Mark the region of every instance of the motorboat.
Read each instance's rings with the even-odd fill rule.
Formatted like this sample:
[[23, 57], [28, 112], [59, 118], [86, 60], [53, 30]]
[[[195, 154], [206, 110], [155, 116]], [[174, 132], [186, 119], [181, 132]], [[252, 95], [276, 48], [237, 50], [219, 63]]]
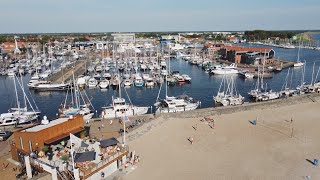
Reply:
[[135, 80], [134, 84], [136, 87], [140, 87], [144, 86], [144, 82], [141, 76], [139, 75], [138, 74], [135, 78]]
[[68, 83], [60, 83], [54, 84], [49, 81], [37, 81], [39, 82], [34, 82], [30, 84], [28, 84], [29, 88], [37, 91], [61, 91], [68, 90], [70, 88], [70, 84]]
[[80, 76], [80, 78], [79, 76], [76, 83], [80, 88], [84, 88], [86, 85], [86, 80], [84, 76]]
[[97, 86], [98, 85], [98, 81], [94, 78], [90, 78], [88, 82], [88, 86], [89, 88], [93, 88]]
[[128, 87], [132, 86], [132, 81], [130, 79], [126, 79], [123, 81], [123, 85], [126, 87]]
[[110, 106], [106, 107], [102, 107], [103, 111], [102, 112], [102, 118], [108, 119], [115, 118], [129, 117], [131, 116], [147, 114], [149, 107], [141, 107], [135, 106], [132, 104], [130, 104], [126, 103], [125, 99], [121, 97], [121, 88], [119, 84], [119, 97], [114, 98], [113, 96], [112, 99], [112, 103]]
[[200, 102], [198, 101], [196, 101], [192, 98], [185, 95], [178, 97], [168, 97], [168, 96], [163, 100], [161, 100], [154, 104], [156, 107], [156, 114], [165, 113], [170, 113], [188, 111], [197, 109], [200, 104]]
[[190, 75], [184, 74], [182, 76], [184, 80], [190, 82], [191, 81], [191, 77], [188, 76]]
[[239, 72], [235, 63], [234, 63], [229, 66], [222, 67], [220, 68], [216, 68], [211, 70], [212, 73], [218, 75], [233, 74], [238, 74]]
[[150, 77], [149, 77], [145, 79], [145, 86], [148, 87], [154, 87], [155, 83], [154, 84], [154, 79]]
[[101, 89], [106, 89], [109, 85], [110, 81], [109, 83], [109, 80], [105, 79], [105, 80], [100, 81], [99, 86]]

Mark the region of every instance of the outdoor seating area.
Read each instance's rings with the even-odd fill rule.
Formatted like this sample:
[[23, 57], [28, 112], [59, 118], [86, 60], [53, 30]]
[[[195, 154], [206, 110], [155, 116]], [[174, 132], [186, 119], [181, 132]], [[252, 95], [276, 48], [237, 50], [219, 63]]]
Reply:
[[[55, 167], [58, 167], [61, 171], [65, 166], [71, 171], [73, 167], [71, 162], [74, 162], [74, 167], [79, 168], [80, 172], [80, 176], [86, 176], [90, 174], [96, 170], [111, 162], [117, 159], [121, 159], [122, 156], [127, 154], [128, 148], [120, 144], [118, 140], [114, 138], [106, 139], [102, 139], [99, 141], [92, 139], [87, 139], [83, 140], [72, 135], [70, 139], [66, 141], [62, 141], [57, 144], [44, 147], [38, 154], [40, 154], [43, 156], [38, 156], [38, 160]], [[73, 150], [73, 160], [71, 156]], [[37, 156], [33, 156], [33, 158], [37, 158]]]

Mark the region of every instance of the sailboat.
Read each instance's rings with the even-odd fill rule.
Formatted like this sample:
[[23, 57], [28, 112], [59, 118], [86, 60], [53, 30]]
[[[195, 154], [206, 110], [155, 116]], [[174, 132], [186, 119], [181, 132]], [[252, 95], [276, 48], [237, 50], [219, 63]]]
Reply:
[[[232, 77], [230, 80], [227, 80], [225, 76], [224, 77], [220, 85], [219, 92], [218, 90], [217, 96], [214, 96], [213, 99], [217, 105], [228, 106], [232, 105], [230, 106], [242, 105], [244, 102], [244, 97], [237, 93], [236, 86], [234, 85], [234, 81]], [[223, 91], [221, 91], [221, 87], [223, 86]], [[226, 85], [227, 83], [227, 87]]]
[[86, 121], [91, 120], [94, 114], [92, 109], [91, 111], [91, 107], [93, 110], [94, 108], [90, 100], [85, 92], [83, 93], [80, 92], [79, 88], [76, 84], [76, 83], [73, 76], [73, 88], [70, 89], [70, 93], [71, 97], [72, 100], [70, 105], [67, 105], [69, 89], [67, 92], [66, 96], [65, 101], [62, 105], [63, 105], [63, 107], [59, 109], [59, 112], [61, 117], [73, 115], [82, 115], [84, 120]]
[[125, 99], [121, 97], [121, 88], [120, 84], [118, 84], [119, 90], [119, 97], [114, 98], [113, 96], [112, 99], [112, 103], [110, 106], [106, 107], [102, 107], [103, 111], [102, 114], [102, 118], [108, 119], [115, 118], [119, 118], [127, 116], [128, 117], [138, 115], [142, 115], [147, 113], [149, 108], [150, 107], [140, 107], [132, 105], [131, 101], [130, 100], [130, 104], [126, 103]]
[[[25, 93], [24, 88], [22, 82], [20, 83], [18, 79], [17, 79], [19, 86], [22, 90], [24, 101], [24, 107], [22, 107], [21, 108], [16, 85], [16, 77], [15, 75], [13, 79], [14, 83], [14, 86], [16, 98], [17, 107], [16, 108], [12, 108], [6, 113], [2, 113], [0, 116], [0, 126], [14, 125], [18, 124], [22, 124], [26, 123], [31, 122], [38, 119], [40, 113], [39, 111], [34, 109], [29, 99]], [[29, 103], [29, 108], [31, 109], [28, 109], [28, 105]]]
[[285, 82], [282, 88], [282, 91], [280, 91], [280, 94], [287, 96], [286, 97], [290, 96], [294, 96], [297, 95], [298, 91], [294, 89], [292, 89], [290, 88], [292, 83], [293, 72], [293, 68], [292, 70], [290, 84], [289, 86], [288, 83], [290, 73], [290, 69], [289, 67], [288, 71], [285, 81]]
[[[156, 103], [154, 105], [156, 108], [156, 114], [165, 113], [180, 112], [194, 110], [198, 108], [200, 104], [200, 101], [195, 101], [193, 98], [186, 95], [182, 95], [177, 97], [171, 96], [170, 98], [167, 93], [168, 83], [167, 78], [167, 74], [166, 76], [166, 86], [165, 84], [166, 89], [165, 93], [166, 93], [165, 99], [161, 100], [159, 100], [160, 90], [161, 92], [161, 87], [160, 87]], [[169, 66], [170, 68], [170, 63]]]
[[[249, 97], [254, 98], [252, 99], [256, 99], [261, 93], [261, 89], [263, 89], [263, 74], [260, 73], [260, 66], [258, 66], [258, 72], [256, 84], [255, 89], [254, 89], [249, 92], [248, 93]], [[261, 88], [260, 86], [261, 83]]]
[[304, 65], [304, 63], [300, 61], [300, 52], [301, 46], [299, 42], [298, 56], [297, 61], [298, 62], [294, 63], [294, 67], [300, 67]]

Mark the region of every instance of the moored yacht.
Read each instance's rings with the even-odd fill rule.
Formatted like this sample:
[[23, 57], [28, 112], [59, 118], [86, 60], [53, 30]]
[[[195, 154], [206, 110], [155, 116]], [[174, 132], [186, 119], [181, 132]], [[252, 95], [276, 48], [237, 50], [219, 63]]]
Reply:
[[234, 64], [232, 64], [229, 66], [218, 68], [214, 68], [216, 69], [211, 70], [212, 73], [218, 75], [233, 74], [238, 74], [239, 72], [237, 68], [236, 64], [232, 63]]
[[185, 95], [178, 97], [167, 97], [163, 100], [159, 101], [160, 102], [155, 103], [156, 108], [156, 114], [163, 113], [167, 113], [180, 112], [193, 110], [197, 109], [200, 104], [200, 101], [196, 101], [192, 98]]
[[148, 111], [149, 107], [139, 107], [127, 104], [124, 98], [118, 97], [116, 98], [112, 98], [112, 103], [110, 106], [106, 107], [101, 107], [104, 109], [103, 112], [102, 117], [106, 119], [115, 118], [119, 118], [127, 116], [129, 117], [130, 116], [146, 114]]

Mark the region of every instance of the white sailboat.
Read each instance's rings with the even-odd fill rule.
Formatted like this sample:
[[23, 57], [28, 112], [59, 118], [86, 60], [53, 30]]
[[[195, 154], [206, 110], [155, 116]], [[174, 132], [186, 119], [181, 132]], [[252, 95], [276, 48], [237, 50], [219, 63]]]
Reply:
[[297, 90], [293, 89], [291, 89], [292, 80], [293, 76], [293, 68], [292, 70], [290, 84], [288, 85], [289, 78], [290, 74], [290, 69], [289, 67], [288, 71], [285, 81], [285, 82], [283, 86], [281, 92], [280, 90], [280, 94], [284, 95], [288, 97], [289, 96], [293, 96], [297, 94], [298, 92]]
[[304, 63], [300, 61], [300, 52], [301, 46], [299, 42], [299, 46], [298, 53], [297, 61], [298, 62], [294, 63], [294, 67], [299, 67], [304, 66]]
[[[19, 86], [22, 90], [24, 102], [24, 107], [22, 107], [21, 108], [16, 85], [16, 76], [13, 77], [14, 82], [14, 86], [16, 98], [17, 108], [12, 108], [6, 113], [2, 113], [0, 116], [0, 126], [4, 126], [18, 124], [22, 124], [30, 122], [35, 120], [39, 117], [40, 113], [37, 109], [37, 112], [33, 107], [29, 99], [25, 93], [24, 88], [21, 80], [21, 84], [17, 78]], [[30, 109], [28, 109], [28, 104], [29, 106]]]
[[68, 95], [69, 91], [67, 91], [66, 97], [62, 107], [59, 110], [59, 112], [60, 116], [65, 117], [63, 116], [78, 115], [82, 115], [84, 120], [86, 121], [91, 120], [94, 114], [93, 111], [94, 108], [90, 100], [85, 92], [86, 91], [81, 92], [75, 81], [73, 76], [73, 88], [70, 89], [71, 102], [72, 103], [68, 105], [67, 103], [68, 99]]
[[[228, 106], [242, 105], [244, 102], [244, 97], [237, 93], [236, 86], [234, 86], [234, 81], [232, 77], [230, 80], [225, 79], [227, 78], [225, 77], [224, 77], [220, 85], [220, 87], [217, 96], [214, 96], [213, 99], [217, 105]], [[223, 91], [221, 91], [221, 87], [223, 86]]]

